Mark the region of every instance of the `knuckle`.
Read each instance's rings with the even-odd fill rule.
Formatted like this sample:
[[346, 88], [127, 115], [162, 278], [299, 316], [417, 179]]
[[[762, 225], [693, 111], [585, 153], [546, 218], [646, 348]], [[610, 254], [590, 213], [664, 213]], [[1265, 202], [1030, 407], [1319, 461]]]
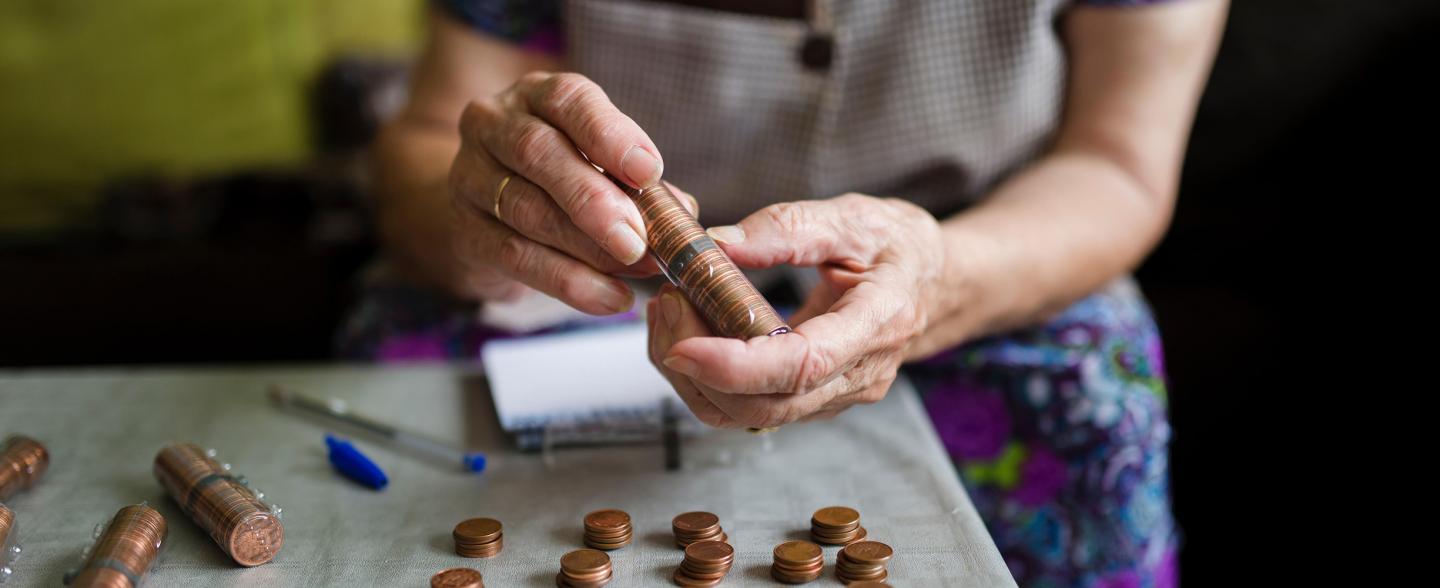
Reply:
[[806, 216], [802, 206], [797, 203], [788, 202], [774, 204], [766, 207], [762, 211], [766, 219], [782, 231], [791, 234], [796, 234], [801, 232], [805, 224]]
[[542, 107], [554, 112], [564, 111], [598, 89], [596, 84], [581, 74], [567, 72], [553, 75], [545, 82], [540, 99]]
[[832, 363], [826, 355], [817, 351], [813, 347], [809, 347], [803, 356], [790, 386], [790, 393], [801, 394], [806, 393], [828, 379], [833, 369]]
[[469, 101], [462, 110], [459, 127], [462, 134], [462, 139], [467, 139], [472, 136], [480, 134], [482, 130], [490, 127], [498, 115], [498, 105], [494, 99], [478, 99]]
[[533, 263], [533, 252], [526, 242], [525, 238], [514, 232], [502, 239], [499, 247], [498, 258], [501, 267], [517, 277], [529, 273], [530, 267]]
[[572, 219], [579, 225], [587, 221], [599, 224], [605, 224], [600, 216], [603, 211], [603, 206], [611, 192], [612, 187], [592, 181], [582, 181], [576, 186], [568, 200], [567, 208]]
[[536, 70], [524, 74], [520, 76], [512, 87], [512, 89], [517, 89], [532, 88], [542, 86], [556, 74], [548, 71]]
[[557, 144], [556, 139], [557, 132], [550, 126], [536, 119], [532, 119], [520, 124], [514, 132], [513, 148], [515, 156], [520, 163], [533, 169], [538, 163], [546, 160], [553, 154]]

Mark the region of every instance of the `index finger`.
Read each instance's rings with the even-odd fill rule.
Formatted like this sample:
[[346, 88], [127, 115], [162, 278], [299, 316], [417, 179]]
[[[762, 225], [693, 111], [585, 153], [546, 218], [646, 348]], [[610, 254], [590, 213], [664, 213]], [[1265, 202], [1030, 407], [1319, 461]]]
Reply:
[[663, 164], [658, 150], [646, 133], [629, 117], [620, 111], [597, 84], [580, 74], [562, 73], [553, 75], [525, 91], [525, 99], [531, 112], [563, 131], [590, 160], [634, 188], [644, 188], [656, 184], [662, 176]]

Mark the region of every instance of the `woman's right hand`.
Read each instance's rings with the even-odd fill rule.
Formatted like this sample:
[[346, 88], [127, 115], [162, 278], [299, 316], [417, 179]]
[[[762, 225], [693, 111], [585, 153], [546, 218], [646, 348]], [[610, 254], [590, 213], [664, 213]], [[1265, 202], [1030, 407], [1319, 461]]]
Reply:
[[[497, 96], [468, 103], [459, 124], [462, 145], [450, 169], [449, 182], [452, 205], [459, 219], [453, 241], [465, 291], [484, 300], [502, 300], [518, 296], [526, 286], [545, 293], [589, 314], [613, 314], [631, 309], [634, 294], [616, 275], [639, 276], [655, 274], [656, 268], [646, 257], [645, 227], [638, 209], [624, 192], [591, 165], [591, 161], [632, 187], [646, 187], [659, 181], [664, 167], [656, 147], [643, 130], [615, 107], [596, 84], [577, 73], [530, 72]], [[695, 212], [693, 198], [684, 195], [681, 200]]]

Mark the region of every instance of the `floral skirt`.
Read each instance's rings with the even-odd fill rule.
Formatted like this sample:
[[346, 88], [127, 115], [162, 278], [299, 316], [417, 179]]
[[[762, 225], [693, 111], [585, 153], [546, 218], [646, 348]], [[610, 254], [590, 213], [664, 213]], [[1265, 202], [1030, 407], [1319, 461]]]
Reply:
[[925, 405], [971, 496], [1019, 584], [1026, 587], [1176, 587], [1178, 531], [1171, 516], [1167, 465], [1170, 430], [1166, 414], [1166, 393], [1160, 337], [1147, 305], [1133, 282], [1124, 279], [1074, 305], [1044, 326], [981, 340], [941, 354], [905, 369], [922, 393]]
[[[971, 497], [1021, 587], [1138, 588], [1177, 586], [1178, 531], [1171, 516], [1167, 463], [1169, 438], [1162, 353], [1158, 332], [1145, 300], [1128, 278], [1086, 298], [1043, 326], [980, 340], [906, 367]], [[477, 325], [473, 306], [447, 304], [408, 288], [392, 284], [370, 286], [339, 336], [339, 352], [344, 357], [373, 361], [474, 358], [484, 340], [505, 335]]]

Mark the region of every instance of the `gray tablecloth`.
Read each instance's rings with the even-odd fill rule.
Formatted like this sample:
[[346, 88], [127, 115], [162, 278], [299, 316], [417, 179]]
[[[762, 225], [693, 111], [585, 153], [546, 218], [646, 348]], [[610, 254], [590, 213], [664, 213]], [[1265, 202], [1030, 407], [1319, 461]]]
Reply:
[[[882, 403], [849, 411], [832, 422], [790, 426], [768, 436], [716, 431], [686, 441], [686, 469], [664, 473], [658, 445], [564, 450], [544, 456], [507, 451], [499, 438], [481, 377], [463, 368], [436, 366], [407, 368], [350, 367], [0, 372], [0, 437], [19, 432], [42, 440], [52, 452], [51, 469], [38, 487], [9, 500], [20, 521], [24, 553], [15, 563], [9, 586], [53, 586], [74, 565], [93, 528], [125, 504], [148, 501], [171, 522], [170, 545], [145, 582], [148, 588], [191, 586], [427, 586], [429, 576], [446, 567], [471, 566], [481, 570], [488, 586], [553, 586], [561, 554], [580, 546], [581, 518], [590, 510], [612, 506], [630, 512], [635, 523], [635, 544], [613, 553], [616, 586], [663, 586], [682, 558], [670, 537], [669, 520], [684, 510], [717, 512], [738, 554], [726, 586], [778, 585], [767, 576], [772, 548], [783, 540], [805, 537], [812, 511], [834, 504], [856, 506], [871, 537], [895, 547], [890, 580], [896, 586], [1015, 586], [947, 459], [912, 390], [901, 383]], [[164, 495], [150, 472], [154, 453], [168, 440], [186, 440], [214, 448], [282, 508], [287, 541], [277, 561], [251, 570], [236, 566]], [[354, 410], [490, 452], [490, 470], [478, 476], [455, 473], [357, 437], [358, 445], [391, 474], [391, 486], [378, 494], [338, 477], [328, 465], [318, 423], [271, 408], [263, 391], [272, 382], [349, 401]], [[491, 516], [504, 522], [504, 551], [493, 559], [471, 560], [454, 555], [450, 532], [456, 522], [473, 516]], [[834, 548], [826, 548], [827, 572], [814, 586], [840, 585], [833, 577]]]

